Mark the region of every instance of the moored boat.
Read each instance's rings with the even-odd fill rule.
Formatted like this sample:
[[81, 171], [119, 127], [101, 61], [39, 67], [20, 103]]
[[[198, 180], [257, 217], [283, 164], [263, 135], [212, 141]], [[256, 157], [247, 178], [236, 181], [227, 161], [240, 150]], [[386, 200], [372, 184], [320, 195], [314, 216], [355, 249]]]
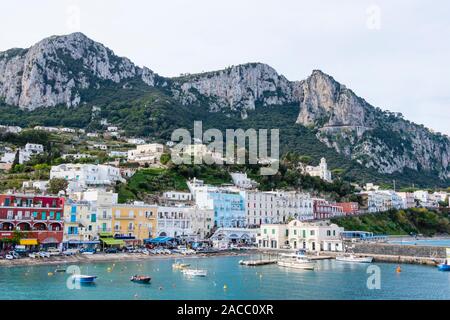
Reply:
[[450, 263], [449, 265], [450, 259], [450, 248], [446, 248], [446, 258], [442, 264], [437, 265], [439, 271], [450, 271]]
[[294, 253], [290, 254], [282, 254], [280, 259], [277, 262], [278, 265], [284, 267], [299, 269], [308, 270], [314, 270], [316, 266], [316, 263], [307, 258], [304, 254], [297, 253]]
[[77, 281], [81, 283], [93, 283], [97, 277], [98, 276], [82, 275], [73, 275], [73, 276], [74, 281]]
[[184, 275], [191, 276], [206, 277], [207, 275], [207, 270], [201, 269], [183, 269], [182, 271]]
[[175, 269], [184, 269], [190, 266], [190, 264], [175, 262], [177, 263], [172, 264], [172, 268]]
[[344, 255], [336, 256], [336, 260], [339, 261], [345, 262], [364, 263], [370, 263], [373, 261], [373, 257], [366, 257], [356, 256], [352, 254], [351, 254], [347, 256]]
[[151, 278], [152, 277], [146, 276], [141, 276], [135, 275], [130, 278], [130, 281], [138, 283], [144, 283], [146, 284], [150, 282]]

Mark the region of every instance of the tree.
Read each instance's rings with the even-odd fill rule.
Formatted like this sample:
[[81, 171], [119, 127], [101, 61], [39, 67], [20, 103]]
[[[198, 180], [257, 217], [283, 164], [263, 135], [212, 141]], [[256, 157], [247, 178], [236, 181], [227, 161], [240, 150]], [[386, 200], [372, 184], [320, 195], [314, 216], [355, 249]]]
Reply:
[[165, 153], [161, 155], [160, 160], [161, 164], [166, 165], [171, 159], [171, 155], [167, 153]]
[[60, 191], [64, 191], [65, 194], [68, 186], [68, 182], [65, 179], [61, 178], [52, 178], [54, 179], [50, 179], [48, 189], [49, 193], [54, 194], [58, 194]]

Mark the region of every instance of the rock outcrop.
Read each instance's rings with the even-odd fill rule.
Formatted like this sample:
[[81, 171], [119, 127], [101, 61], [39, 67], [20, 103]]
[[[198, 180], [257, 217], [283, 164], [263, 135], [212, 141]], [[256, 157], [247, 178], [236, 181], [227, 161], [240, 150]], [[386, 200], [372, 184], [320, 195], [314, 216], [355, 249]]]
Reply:
[[156, 74], [146, 68], [142, 69], [134, 65], [129, 59], [118, 57], [112, 51], [101, 44], [93, 41], [80, 32], [64, 36], [54, 36], [44, 39], [28, 49], [14, 49], [0, 53], [0, 95], [6, 103], [31, 110], [40, 107], [47, 107], [62, 104], [69, 106], [77, 106], [81, 100], [81, 91], [92, 87], [99, 88], [100, 81], [111, 81], [117, 84], [127, 79], [140, 78], [149, 86], [155, 85]]

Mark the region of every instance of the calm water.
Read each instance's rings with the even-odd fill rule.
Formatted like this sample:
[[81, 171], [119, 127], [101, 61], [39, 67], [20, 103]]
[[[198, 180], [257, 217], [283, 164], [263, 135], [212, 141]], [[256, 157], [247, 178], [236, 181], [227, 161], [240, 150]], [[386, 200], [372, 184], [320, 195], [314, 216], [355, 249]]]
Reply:
[[[38, 266], [30, 267], [0, 268], [0, 299], [450, 299], [450, 272], [440, 272], [434, 267], [414, 265], [402, 265], [402, 273], [396, 274], [394, 264], [377, 263], [381, 271], [381, 290], [368, 290], [366, 284], [368, 275], [366, 272], [368, 265], [347, 263], [330, 260], [319, 261], [317, 271], [292, 270], [272, 265], [256, 267], [239, 266], [238, 261], [244, 257], [232, 256], [228, 257], [193, 258], [183, 260], [193, 266], [208, 269], [209, 273], [207, 278], [188, 278], [171, 267], [175, 259], [164, 259], [149, 261], [114, 263], [100, 263], [80, 265], [83, 274], [98, 275], [96, 285], [83, 285], [80, 290], [69, 290], [66, 286], [67, 273], [56, 273], [52, 276], [48, 276], [48, 272], [53, 272], [56, 266]], [[148, 285], [131, 283], [128, 278], [134, 274], [149, 274], [152, 278], [152, 283]], [[113, 268], [110, 273], [107, 268]]]
[[410, 245], [429, 246], [435, 246], [450, 247], [450, 239], [443, 239], [439, 240], [403, 240], [405, 241], [395, 240], [389, 241], [389, 243], [397, 244]]

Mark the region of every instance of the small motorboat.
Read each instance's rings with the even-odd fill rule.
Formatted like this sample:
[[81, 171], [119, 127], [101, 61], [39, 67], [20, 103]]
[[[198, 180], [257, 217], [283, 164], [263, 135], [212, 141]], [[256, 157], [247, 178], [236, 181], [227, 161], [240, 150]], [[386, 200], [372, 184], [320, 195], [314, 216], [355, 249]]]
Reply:
[[172, 268], [175, 269], [184, 269], [190, 266], [190, 264], [175, 262], [177, 263], [172, 264]]
[[437, 267], [439, 271], [450, 271], [450, 268], [449, 259], [447, 259], [442, 263], [437, 265]]
[[53, 272], [57, 273], [61, 273], [66, 272], [66, 269], [64, 268], [58, 268]]
[[190, 276], [205, 277], [207, 276], [207, 270], [201, 269], [183, 269], [182, 271], [184, 275]]
[[138, 283], [143, 283], [148, 284], [150, 282], [151, 278], [152, 277], [146, 276], [141, 276], [135, 275], [130, 278], [130, 281]]
[[360, 257], [352, 254], [348, 256], [343, 255], [339, 256], [336, 256], [336, 260], [339, 261], [345, 262], [364, 263], [371, 263], [373, 259], [373, 257]]
[[97, 276], [83, 275], [73, 275], [73, 280], [78, 282], [81, 283], [94, 283]]

